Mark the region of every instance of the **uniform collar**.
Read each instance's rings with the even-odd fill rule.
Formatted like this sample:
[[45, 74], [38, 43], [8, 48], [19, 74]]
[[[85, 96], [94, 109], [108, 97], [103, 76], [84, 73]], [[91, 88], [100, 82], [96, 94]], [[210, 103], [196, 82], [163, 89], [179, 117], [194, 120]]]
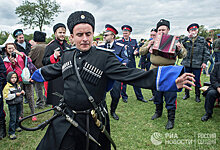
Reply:
[[106, 46], [106, 48], [108, 44], [110, 44], [110, 48], [111, 50], [115, 41], [114, 40], [110, 43], [107, 43]]
[[122, 41], [125, 42], [131, 41], [131, 40], [130, 36], [128, 40], [127, 39], [126, 41], [124, 37], [123, 36]]

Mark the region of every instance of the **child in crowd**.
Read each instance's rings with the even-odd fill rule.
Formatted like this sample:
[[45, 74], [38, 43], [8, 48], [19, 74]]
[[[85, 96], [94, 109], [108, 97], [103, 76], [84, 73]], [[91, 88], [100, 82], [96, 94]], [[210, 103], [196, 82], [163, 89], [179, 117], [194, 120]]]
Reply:
[[20, 132], [21, 132], [21, 128], [18, 126], [18, 122], [21, 111], [21, 107], [23, 98], [23, 96], [25, 93], [21, 88], [19, 84], [18, 83], [18, 77], [17, 73], [13, 72], [9, 72], [7, 76], [7, 83], [3, 90], [3, 96], [6, 101], [6, 102], [8, 105], [9, 110], [10, 114], [9, 131], [8, 130], [9, 138], [12, 140], [16, 139], [15, 131]]

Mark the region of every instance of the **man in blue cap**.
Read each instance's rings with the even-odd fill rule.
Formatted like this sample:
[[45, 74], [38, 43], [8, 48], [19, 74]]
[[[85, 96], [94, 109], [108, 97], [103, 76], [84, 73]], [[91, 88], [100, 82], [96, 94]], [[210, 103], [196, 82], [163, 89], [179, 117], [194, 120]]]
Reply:
[[[191, 23], [187, 28], [187, 32], [188, 30], [189, 34], [187, 37], [186, 36], [182, 42], [187, 51], [187, 55], [183, 60], [181, 64], [185, 67], [185, 72], [192, 73], [195, 75], [195, 81], [196, 79], [195, 85], [196, 83], [195, 92], [196, 97], [195, 100], [197, 103], [201, 102], [200, 97], [200, 89], [201, 85], [200, 80], [201, 71], [206, 68], [207, 61], [208, 61], [210, 57], [210, 53], [207, 47], [207, 43], [204, 37], [198, 36], [198, 32], [199, 26], [197, 23]], [[185, 100], [189, 98], [190, 97], [189, 90], [185, 90], [185, 96], [182, 98]]]
[[16, 29], [13, 33], [13, 35], [16, 39], [14, 42], [17, 48], [17, 49], [19, 52], [23, 52], [27, 55], [28, 55], [31, 49], [31, 45], [28, 41], [27, 42], [24, 38], [23, 30], [21, 29]]
[[[136, 39], [132, 39], [131, 40], [130, 35], [132, 31], [132, 27], [128, 25], [123, 25], [121, 28], [123, 32], [123, 37], [120, 41], [119, 39], [118, 42], [123, 44], [127, 46], [125, 46], [126, 53], [127, 51], [129, 61], [127, 65], [127, 67], [132, 68], [136, 68], [135, 56], [139, 54], [138, 49], [138, 45]], [[139, 100], [146, 103], [148, 101], [144, 99], [144, 98], [141, 91], [141, 88], [140, 88], [133, 86], [134, 91], [137, 98], [137, 100]], [[127, 85], [125, 84], [123, 84], [123, 87], [121, 93], [122, 98], [123, 102], [127, 103], [128, 96], [126, 92]]]
[[220, 34], [217, 34], [218, 39], [215, 40], [213, 44], [214, 55], [215, 57], [215, 62], [220, 62]]
[[[113, 53], [122, 59], [121, 61], [123, 65], [126, 65], [128, 62], [127, 54], [124, 48], [125, 45], [120, 43], [115, 40], [116, 36], [118, 33], [118, 32], [112, 25], [108, 24], [106, 24], [105, 27], [105, 32], [103, 36], [105, 41], [104, 45], [100, 45], [100, 47], [101, 47], [114, 50]], [[121, 82], [115, 81], [113, 85], [113, 87], [110, 93], [112, 99], [111, 106], [111, 115], [115, 120], [119, 120], [119, 118], [117, 114], [115, 112], [120, 98], [121, 88]]]

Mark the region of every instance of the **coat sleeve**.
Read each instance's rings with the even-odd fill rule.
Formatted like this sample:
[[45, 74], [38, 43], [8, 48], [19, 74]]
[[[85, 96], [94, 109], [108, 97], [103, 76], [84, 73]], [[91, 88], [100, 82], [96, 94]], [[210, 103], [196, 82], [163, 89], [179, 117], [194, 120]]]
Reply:
[[207, 46], [207, 43], [204, 39], [203, 52], [203, 63], [207, 64], [207, 63], [210, 58], [210, 54], [209, 50]]
[[217, 65], [216, 64], [213, 70], [210, 75], [210, 81], [212, 86], [216, 91], [219, 86], [220, 88], [220, 83], [218, 79], [219, 78], [218, 75], [218, 71], [220, 71], [220, 64]]
[[0, 58], [0, 82], [3, 83], [5, 82], [6, 78], [6, 68], [3, 61], [1, 57]]
[[3, 98], [6, 100], [12, 100], [16, 98], [16, 93], [12, 93], [10, 92], [8, 84], [7, 84], [3, 90]]
[[58, 59], [55, 59], [54, 56], [54, 50], [50, 48], [50, 45], [46, 47], [45, 50], [44, 56], [42, 62], [44, 66], [51, 64], [57, 63], [58, 61]]
[[115, 55], [109, 55], [107, 59], [106, 60], [105, 71], [104, 71], [107, 77], [111, 79], [115, 80], [128, 84], [136, 86], [142, 88], [151, 89], [155, 89], [159, 91], [171, 91], [169, 92], [176, 91], [174, 92], [179, 91], [176, 86], [176, 85], [175, 81], [177, 77], [183, 73], [183, 67], [181, 66], [166, 66], [160, 67], [157, 69], [153, 69], [149, 71], [144, 71], [140, 69], [133, 68], [129, 68], [121, 64], [120, 63], [114, 56]]
[[145, 44], [140, 47], [139, 52], [140, 55], [146, 55], [148, 53], [149, 49], [147, 47], [149, 42], [146, 42]]
[[35, 64], [35, 62], [38, 56], [37, 53], [38, 55], [37, 48], [38, 47], [33, 46], [35, 47], [31, 48], [31, 50], [29, 54], [27, 55], [31, 58], [32, 62], [33, 63]]
[[61, 76], [62, 76], [62, 65], [60, 60], [58, 63], [48, 65], [43, 67], [39, 69], [34, 72], [31, 78], [32, 78], [32, 80], [39, 82], [49, 81], [57, 78]]

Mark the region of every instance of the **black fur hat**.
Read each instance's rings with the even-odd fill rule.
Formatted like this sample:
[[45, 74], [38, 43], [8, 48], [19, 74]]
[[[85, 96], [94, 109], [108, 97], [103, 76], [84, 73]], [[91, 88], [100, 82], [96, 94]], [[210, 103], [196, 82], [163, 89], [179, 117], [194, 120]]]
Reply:
[[168, 20], [162, 19], [157, 23], [157, 29], [156, 27], [157, 31], [159, 27], [165, 25], [163, 26], [167, 26], [170, 30], [170, 22]]
[[62, 23], [58, 23], [55, 25], [54, 26], [53, 28], [54, 34], [58, 28], [62, 27], [66, 29], [66, 26]]
[[86, 11], [77, 11], [73, 13], [69, 16], [69, 17], [67, 21], [67, 25], [69, 30], [72, 35], [73, 33], [73, 29], [75, 25], [82, 23], [87, 23], [91, 25], [93, 29], [94, 32], [95, 28], [95, 20], [94, 16], [90, 13]]
[[36, 42], [45, 42], [46, 38], [46, 33], [40, 31], [36, 31], [34, 32], [34, 36], [33, 40]]

